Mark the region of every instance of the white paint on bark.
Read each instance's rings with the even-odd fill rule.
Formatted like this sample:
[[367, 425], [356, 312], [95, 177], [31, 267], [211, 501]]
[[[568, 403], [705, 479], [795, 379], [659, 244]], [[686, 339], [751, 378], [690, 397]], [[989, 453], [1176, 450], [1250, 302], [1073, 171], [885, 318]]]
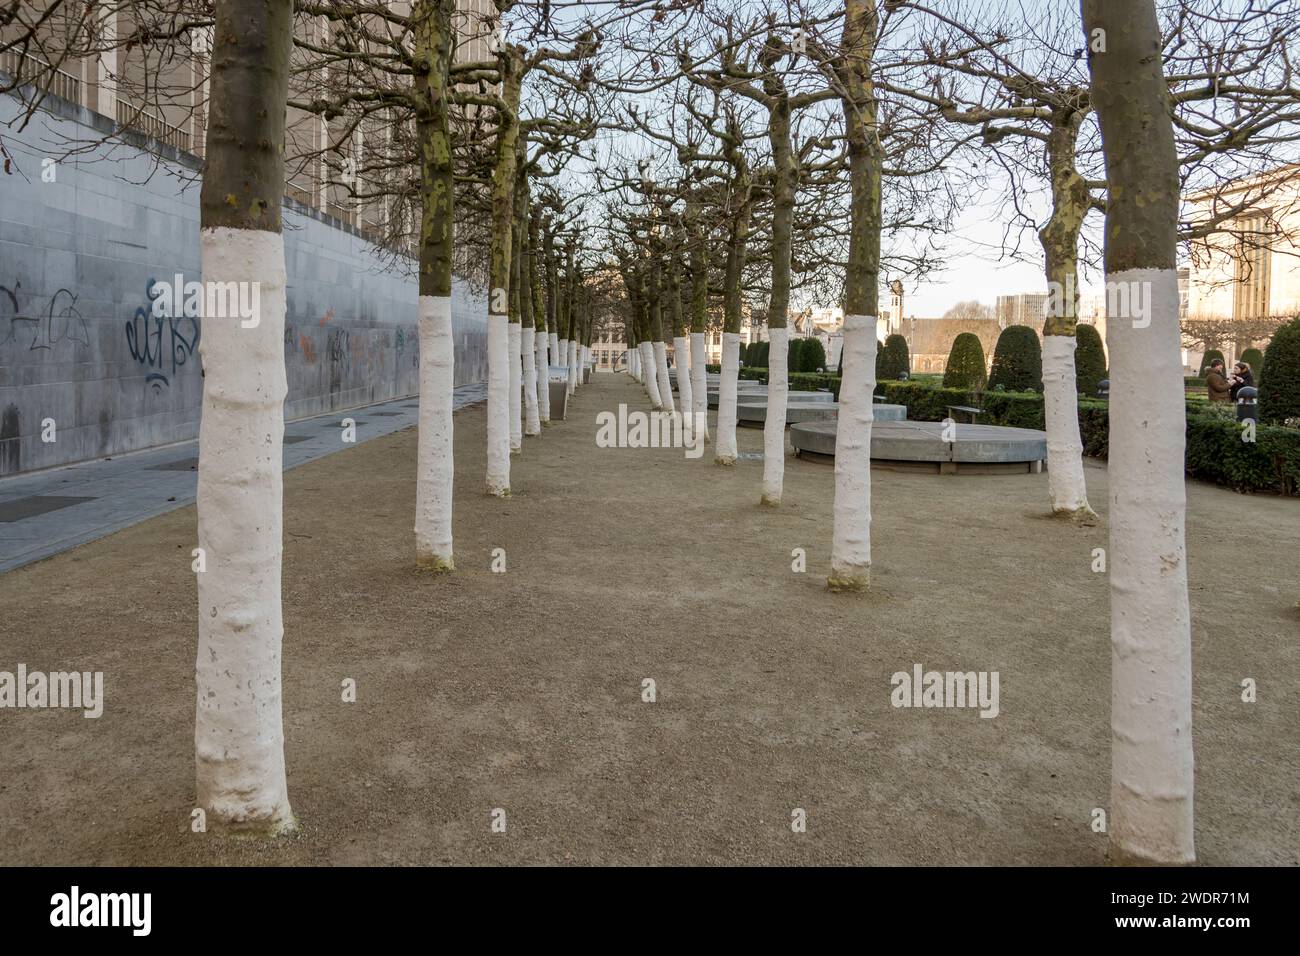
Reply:
[[672, 387], [668, 372], [666, 344], [661, 341], [653, 342], [653, 352], [655, 361], [656, 375], [657, 382], [660, 383], [660, 400], [664, 409], [670, 413], [675, 410], [675, 406]]
[[764, 428], [764, 458], [762, 504], [778, 505], [782, 498], [785, 443], [786, 439], [785, 432], [788, 390], [788, 329], [784, 327], [769, 327], [769, 341], [767, 407]]
[[1136, 327], [1132, 318], [1108, 318], [1107, 335], [1110, 364], [1109, 444], [1111, 640], [1112, 644], [1112, 707], [1111, 842], [1122, 857], [1168, 864], [1194, 861], [1190, 625], [1185, 544], [1185, 405], [1176, 271], [1171, 269], [1134, 269], [1107, 276], [1107, 281], [1150, 290], [1149, 324]]
[[453, 570], [452, 512], [453, 500], [453, 423], [454, 345], [450, 297], [421, 295], [419, 299], [420, 387], [418, 416], [416, 510], [415, 531], [417, 569], [437, 571]]
[[732, 465], [737, 459], [736, 428], [736, 415], [737, 383], [739, 363], [739, 333], [723, 332], [723, 344], [715, 452], [715, 464]]
[[522, 327], [520, 323], [510, 322], [508, 326], [510, 411], [510, 449], [513, 453], [522, 449]]
[[540, 422], [545, 423], [550, 422], [549, 367], [549, 339], [547, 333], [543, 332], [536, 336], [537, 351], [534, 359], [537, 384], [537, 396]]
[[568, 394], [573, 395], [576, 389], [579, 378], [579, 343], [575, 340], [571, 340], [569, 344], [568, 363]]
[[[549, 363], [559, 365], [563, 360], [563, 354], [559, 348], [558, 332], [549, 332]], [[549, 382], [549, 369], [546, 375]]]
[[282, 721], [281, 656], [283, 629], [281, 601], [283, 404], [288, 390], [283, 351], [285, 316], [285, 262], [282, 234], [211, 226], [201, 231], [201, 264], [204, 283], [258, 283], [260, 312], [256, 326], [245, 329], [236, 318], [207, 318], [200, 347], [204, 372], [197, 493], [198, 545], [208, 557], [205, 571], [197, 576], [199, 634], [196, 664], [195, 758], [198, 801], [210, 821], [223, 828], [276, 834], [293, 827], [285, 774]]
[[675, 336], [673, 342], [677, 388], [681, 412], [683, 416], [683, 434], [689, 440], [693, 434], [694, 421], [692, 412], [694, 407], [692, 384], [692, 372], [690, 363], [689, 340], [684, 336]]
[[1042, 363], [1048, 460], [1049, 491], [1054, 513], [1088, 520], [1095, 517], [1087, 501], [1082, 455], [1083, 451], [1078, 422], [1077, 385], [1075, 359], [1077, 341], [1074, 336], [1046, 335], [1043, 344]]
[[656, 369], [651, 343], [646, 341], [639, 343], [638, 349], [644, 385], [653, 408], [658, 409], [662, 407], [662, 402], [659, 392]]
[[843, 372], [840, 388], [834, 466], [835, 480], [830, 587], [839, 590], [862, 590], [869, 586], [871, 559], [870, 535], [871, 515], [871, 436], [874, 417], [873, 396], [876, 385], [877, 316], [846, 315], [842, 340]]
[[487, 431], [487, 463], [486, 490], [489, 495], [506, 496], [510, 493], [510, 392], [508, 316], [488, 313], [488, 357], [489, 363]]
[[523, 389], [525, 412], [524, 434], [531, 436], [540, 435], [541, 428], [539, 410], [538, 382], [536, 364], [536, 336], [534, 327], [524, 327], [521, 332], [521, 354], [523, 373]]
[[692, 332], [690, 337], [691, 343], [691, 368], [690, 372], [693, 408], [694, 413], [693, 418], [695, 422], [702, 424], [704, 433], [701, 437], [702, 441], [708, 441], [707, 416], [707, 373], [706, 366], [707, 358], [706, 333]]

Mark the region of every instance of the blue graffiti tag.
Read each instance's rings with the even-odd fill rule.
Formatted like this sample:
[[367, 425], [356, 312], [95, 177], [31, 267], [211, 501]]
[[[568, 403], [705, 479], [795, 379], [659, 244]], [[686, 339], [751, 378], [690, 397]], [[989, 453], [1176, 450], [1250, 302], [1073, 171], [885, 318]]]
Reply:
[[153, 315], [153, 303], [162, 293], [155, 289], [156, 280], [151, 277], [146, 285], [146, 294], [149, 304], [136, 309], [132, 319], [125, 324], [127, 342], [131, 357], [141, 365], [152, 370], [144, 379], [158, 393], [163, 385], [171, 385], [168, 375], [163, 372], [164, 364], [170, 362], [169, 372], [174, 375], [178, 367], [183, 366], [198, 347], [201, 333], [200, 321], [197, 317], [185, 316]]

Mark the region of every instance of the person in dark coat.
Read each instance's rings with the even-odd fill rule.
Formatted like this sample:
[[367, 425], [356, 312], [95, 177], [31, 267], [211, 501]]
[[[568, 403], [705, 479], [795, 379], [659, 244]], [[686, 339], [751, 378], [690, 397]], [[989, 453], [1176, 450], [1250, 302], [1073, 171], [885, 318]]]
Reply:
[[1237, 362], [1234, 367], [1234, 371], [1229, 380], [1230, 384], [1230, 398], [1235, 402], [1239, 390], [1244, 387], [1256, 387], [1250, 365], [1244, 362]]
[[1207, 388], [1209, 400], [1213, 402], [1231, 402], [1231, 385], [1224, 371], [1224, 361], [1216, 358], [1211, 363], [1204, 376]]

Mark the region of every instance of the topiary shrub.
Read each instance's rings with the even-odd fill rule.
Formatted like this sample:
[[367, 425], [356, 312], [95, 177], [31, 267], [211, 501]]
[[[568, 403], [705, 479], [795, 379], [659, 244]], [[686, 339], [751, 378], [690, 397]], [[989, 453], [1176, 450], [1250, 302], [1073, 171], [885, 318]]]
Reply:
[[979, 339], [974, 333], [964, 332], [956, 337], [949, 355], [943, 381], [943, 387], [974, 390], [983, 390], [987, 381], [987, 374], [984, 353]]
[[788, 340], [788, 349], [787, 366], [789, 372], [798, 372], [803, 371], [802, 364], [802, 358], [803, 340], [798, 338], [792, 338]]
[[1256, 348], [1249, 348], [1244, 351], [1240, 357], [1240, 361], [1244, 362], [1250, 366], [1254, 378], [1257, 386], [1259, 385], [1261, 379], [1264, 356], [1263, 352]]
[[1220, 350], [1212, 349], [1205, 352], [1198, 374], [1199, 377], [1203, 378], [1211, 363], [1216, 359], [1223, 361], [1225, 357]]
[[1106, 360], [1101, 337], [1096, 328], [1090, 325], [1079, 325], [1076, 329], [1076, 350], [1075, 357], [1077, 393], [1091, 396], [1096, 394], [1101, 381], [1107, 378]]
[[758, 343], [758, 352], [756, 356], [754, 364], [758, 367], [767, 368], [769, 364], [770, 342], [765, 341]]
[[812, 374], [825, 367], [827, 361], [824, 347], [820, 340], [815, 337], [804, 340], [802, 355], [804, 368], [801, 370]]
[[988, 384], [990, 389], [1018, 392], [1042, 392], [1042, 361], [1041, 348], [1036, 331], [1029, 326], [1011, 325], [1002, 331], [997, 341]]
[[898, 380], [904, 372], [910, 373], [910, 356], [906, 340], [901, 334], [894, 333], [888, 336], [885, 341], [882, 350], [882, 358], [878, 365], [879, 371], [878, 380]]
[[1282, 422], [1288, 419], [1300, 418], [1300, 317], [1277, 329], [1265, 351], [1263, 361], [1257, 377], [1259, 388], [1260, 420], [1268, 422]]

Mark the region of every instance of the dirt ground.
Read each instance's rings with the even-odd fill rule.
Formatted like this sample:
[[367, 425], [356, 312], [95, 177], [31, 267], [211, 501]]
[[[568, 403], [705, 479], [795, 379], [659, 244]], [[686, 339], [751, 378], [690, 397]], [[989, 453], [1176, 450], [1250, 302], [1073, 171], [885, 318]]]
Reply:
[[[456, 574], [429, 578], [413, 571], [414, 429], [371, 441], [286, 473], [284, 687], [287, 771], [299, 833], [267, 844], [191, 833], [196, 595], [190, 564], [196, 514], [187, 507], [0, 578], [0, 670], [104, 670], [106, 709], [97, 721], [73, 711], [0, 710], [0, 864], [341, 864], [630, 863], [1103, 864], [1107, 838], [1090, 830], [1091, 810], [1109, 802], [1109, 653], [1106, 575], [1091, 572], [1092, 548], [1106, 545], [1106, 528], [1077, 529], [1045, 517], [1047, 475], [942, 476], [874, 471], [873, 591], [861, 596], [826, 593], [833, 475], [830, 465], [788, 459], [784, 506], [759, 508], [761, 461], [743, 460], [730, 470], [668, 450], [597, 449], [595, 414], [623, 402], [645, 409], [643, 393], [625, 377], [606, 374], [579, 392], [570, 420], [550, 427], [514, 460], [510, 500], [483, 496], [485, 407], [456, 413]], [[1300, 864], [1300, 654], [1300, 502], [1188, 484], [1195, 707], [1197, 850], [1203, 864]], [[1000, 672], [1000, 715], [992, 720], [970, 710], [892, 709], [890, 675], [917, 663], [928, 669]], [[1090, 462], [1089, 497], [1105, 518], [1108, 475]], [[740, 429], [741, 451], [761, 451], [761, 431]], [[494, 547], [506, 548], [508, 573], [490, 573]], [[1258, 703], [1240, 702], [1244, 677], [1258, 681]], [[807, 549], [808, 573], [792, 573], [792, 550]], [[357, 680], [357, 703], [341, 702], [340, 681]], [[791, 832], [792, 809], [807, 810], [807, 833]], [[658, 702], [641, 701], [642, 679], [656, 680]], [[506, 833], [491, 832], [492, 809], [506, 810]]]

